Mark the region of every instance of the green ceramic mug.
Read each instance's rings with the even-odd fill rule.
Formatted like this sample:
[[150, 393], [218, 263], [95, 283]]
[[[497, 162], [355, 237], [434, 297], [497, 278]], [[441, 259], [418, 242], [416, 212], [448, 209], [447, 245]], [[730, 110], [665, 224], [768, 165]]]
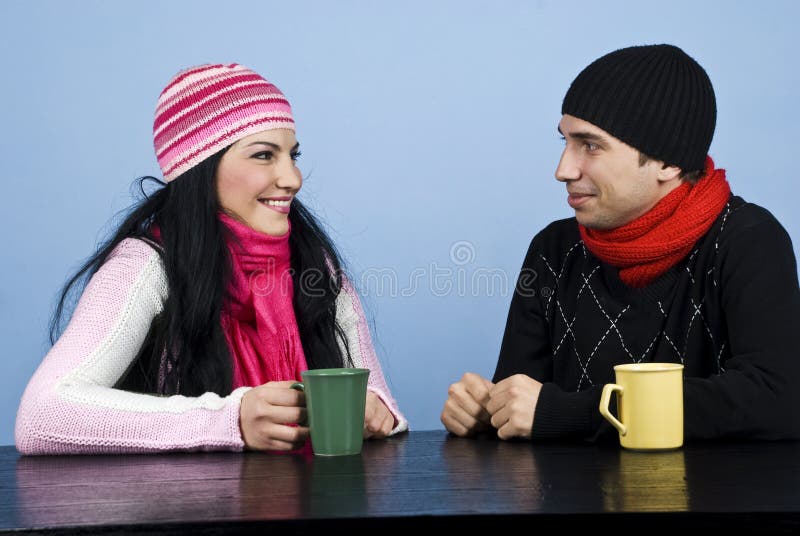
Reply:
[[351, 455], [360, 453], [362, 448], [367, 386], [369, 368], [329, 368], [309, 370], [302, 372], [302, 382], [294, 383], [291, 388], [305, 391], [309, 426], [313, 451], [316, 455], [329, 456]]

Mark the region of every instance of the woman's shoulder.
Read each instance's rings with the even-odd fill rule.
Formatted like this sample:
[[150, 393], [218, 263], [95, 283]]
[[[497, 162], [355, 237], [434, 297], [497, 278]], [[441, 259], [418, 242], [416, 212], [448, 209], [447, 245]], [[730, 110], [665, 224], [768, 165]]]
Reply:
[[133, 277], [138, 277], [144, 274], [148, 274], [158, 280], [166, 279], [165, 271], [158, 244], [143, 238], [125, 238], [112, 250], [98, 271], [115, 277], [127, 279]]
[[161, 245], [143, 237], [130, 237], [124, 239], [112, 250], [107, 259], [107, 262], [113, 259], [128, 260], [139, 260], [145, 262], [149, 262], [155, 257], [160, 257]]

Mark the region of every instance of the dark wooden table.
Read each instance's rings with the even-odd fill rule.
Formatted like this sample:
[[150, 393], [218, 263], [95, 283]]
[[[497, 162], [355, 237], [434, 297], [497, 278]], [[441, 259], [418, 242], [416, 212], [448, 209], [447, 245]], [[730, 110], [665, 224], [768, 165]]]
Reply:
[[677, 530], [734, 527], [740, 532], [800, 532], [800, 443], [750, 443], [689, 445], [678, 451], [655, 453], [629, 452], [610, 446], [502, 442], [493, 438], [456, 439], [441, 431], [425, 431], [383, 441], [367, 441], [361, 455], [336, 458], [255, 453], [206, 453], [161, 455], [20, 457], [12, 447], [0, 447], [0, 530], [22, 530], [35, 533], [144, 534], [315, 533], [345, 528], [406, 530], [418, 527], [453, 530], [522, 527], [534, 534], [543, 529], [571, 530], [588, 524], [593, 529]]

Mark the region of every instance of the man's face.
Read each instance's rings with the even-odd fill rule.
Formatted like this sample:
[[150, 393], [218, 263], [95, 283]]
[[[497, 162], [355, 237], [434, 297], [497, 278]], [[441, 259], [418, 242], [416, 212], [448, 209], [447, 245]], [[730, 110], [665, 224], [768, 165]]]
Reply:
[[558, 127], [565, 141], [565, 147], [555, 174], [557, 180], [565, 183], [568, 191], [568, 204], [575, 210], [576, 220], [589, 229], [612, 229], [623, 225], [643, 215], [656, 205], [658, 201], [680, 184], [680, 179], [675, 180], [674, 173], [666, 172], [661, 161], [651, 160], [639, 166], [639, 152], [635, 149], [590, 123], [570, 115], [563, 115]]

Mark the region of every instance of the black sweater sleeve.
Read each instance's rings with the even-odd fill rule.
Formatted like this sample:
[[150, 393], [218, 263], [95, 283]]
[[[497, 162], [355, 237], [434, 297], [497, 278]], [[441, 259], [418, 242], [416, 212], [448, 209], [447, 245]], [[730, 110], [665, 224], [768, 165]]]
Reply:
[[492, 381], [496, 382], [515, 374], [525, 374], [541, 382], [549, 381], [552, 377], [552, 356], [550, 351], [549, 336], [540, 299], [542, 295], [541, 274], [537, 271], [536, 260], [540, 254], [538, 246], [539, 235], [531, 243], [519, 274], [510, 306], [496, 370]]
[[[553, 267], [548, 267], [542, 259], [544, 236], [560, 232], [559, 226], [554, 225], [543, 231], [532, 240], [524, 261], [511, 302], [498, 361], [493, 378], [494, 383], [515, 374], [524, 374], [535, 379], [543, 384], [536, 407], [532, 435], [532, 439], [546, 439], [573, 436], [586, 436], [596, 432], [602, 423], [598, 408], [601, 389], [595, 388], [579, 392], [565, 392], [553, 382], [553, 360], [549, 330], [545, 318], [545, 304], [552, 291], [555, 280], [546, 276]], [[560, 245], [566, 242], [560, 240], [549, 240], [548, 243]]]
[[745, 437], [760, 439], [800, 438], [800, 291], [798, 284], [796, 263], [790, 238], [778, 221], [764, 209], [750, 205], [740, 209], [743, 214], [734, 214], [728, 223], [729, 227], [720, 237], [716, 267], [719, 299], [728, 333], [730, 358], [722, 364], [724, 369], [720, 374], [705, 378], [687, 378], [685, 382], [685, 434], [687, 438]]

